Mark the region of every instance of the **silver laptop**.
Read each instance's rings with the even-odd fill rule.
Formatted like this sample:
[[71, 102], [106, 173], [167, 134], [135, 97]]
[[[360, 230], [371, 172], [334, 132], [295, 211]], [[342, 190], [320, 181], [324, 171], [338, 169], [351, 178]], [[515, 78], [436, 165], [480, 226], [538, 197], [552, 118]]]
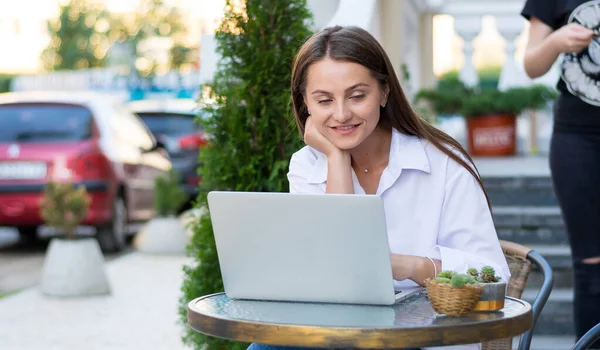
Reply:
[[207, 196], [225, 292], [232, 299], [315, 302], [379, 305], [392, 305], [397, 301], [419, 292], [422, 288], [414, 287], [399, 291], [394, 290], [383, 204], [380, 197], [369, 195], [305, 195], [281, 193], [224, 192], [214, 191]]

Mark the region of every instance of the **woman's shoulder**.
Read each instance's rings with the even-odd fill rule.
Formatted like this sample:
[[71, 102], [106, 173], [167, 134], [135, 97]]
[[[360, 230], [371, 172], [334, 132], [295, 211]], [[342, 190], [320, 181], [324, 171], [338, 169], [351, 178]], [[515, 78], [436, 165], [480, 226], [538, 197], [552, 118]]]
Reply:
[[[455, 146], [444, 142], [442, 145], [448, 153], [435, 145], [429, 140], [419, 137], [419, 139], [423, 146], [429, 160], [432, 172], [443, 173], [445, 178], [449, 178], [458, 173], [464, 173], [469, 174], [469, 171], [456, 160], [457, 158], [463, 161], [472, 168], [474, 168], [473, 164], [466, 154], [461, 150]], [[451, 153], [456, 158], [450, 156]]]
[[303, 164], [307, 164], [314, 165], [317, 161], [321, 155], [320, 152], [309, 146], [305, 146], [294, 153], [291, 158], [291, 162], [298, 162]]

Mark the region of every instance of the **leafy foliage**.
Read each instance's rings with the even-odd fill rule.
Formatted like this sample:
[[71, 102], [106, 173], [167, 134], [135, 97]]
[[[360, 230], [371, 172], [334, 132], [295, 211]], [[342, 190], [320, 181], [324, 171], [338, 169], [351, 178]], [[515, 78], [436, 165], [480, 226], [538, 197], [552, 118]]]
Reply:
[[100, 67], [104, 67], [106, 63], [106, 56], [109, 48], [108, 31], [110, 27], [110, 18], [109, 13], [104, 7], [102, 2], [89, 0], [70, 0], [67, 4], [60, 7], [59, 18], [48, 21], [48, 28], [51, 38], [49, 46], [44, 50], [41, 57], [46, 68], [50, 70], [81, 69]]
[[423, 100], [429, 102], [436, 113], [452, 115], [459, 114], [466, 117], [482, 116], [496, 114], [512, 114], [517, 115], [527, 109], [536, 109], [543, 108], [547, 102], [556, 98], [557, 94], [556, 90], [544, 85], [535, 85], [528, 87], [522, 87], [512, 88], [502, 91], [495, 88], [474, 88], [468, 87], [457, 77], [452, 76], [440, 81], [435, 89], [425, 89], [418, 92], [415, 99], [415, 103], [419, 103]]
[[47, 225], [56, 229], [60, 232], [65, 234], [68, 239], [76, 239], [75, 229], [87, 214], [91, 200], [84, 186], [80, 186], [76, 189], [72, 183], [66, 183], [48, 182], [44, 189], [44, 194], [41, 201], [40, 208], [40, 213], [42, 218]]
[[188, 62], [192, 57], [185, 51], [184, 55], [181, 50], [192, 50], [183, 44], [187, 30], [184, 19], [178, 8], [170, 5], [164, 0], [141, 0], [135, 12], [114, 16], [111, 26], [111, 38], [116, 41], [128, 43], [132, 49], [134, 56], [139, 58], [136, 63], [136, 67], [141, 76], [151, 75], [156, 71], [158, 64], [153, 57], [144, 57], [142, 53], [144, 45], [149, 49], [152, 45], [146, 40], [159, 38], [171, 40], [173, 44], [173, 49], [171, 52], [171, 60], [170, 65], [176, 68], [181, 66], [184, 62]]
[[[211, 135], [211, 143], [203, 148], [200, 156], [202, 181], [197, 206], [207, 208], [207, 192], [213, 190], [225, 190], [271, 192], [286, 192], [289, 186], [286, 177], [289, 159], [302, 145], [293, 121], [290, 100], [290, 80], [293, 59], [298, 49], [311, 33], [308, 24], [311, 15], [306, 6], [306, 0], [266, 0], [262, 1], [250, 1], [240, 8], [239, 1], [228, 1], [224, 18], [216, 35], [217, 50], [221, 57], [218, 70], [210, 87], [215, 104], [205, 109], [207, 115], [201, 121], [207, 133]], [[219, 264], [209, 215], [205, 215], [193, 225], [194, 236], [188, 251], [196, 261], [190, 266], [184, 267], [185, 279], [182, 286], [183, 295], [179, 309], [182, 323], [187, 324], [187, 303], [196, 297], [222, 291], [223, 287]], [[196, 332], [186, 327], [183, 342], [199, 350], [206, 344], [209, 349], [243, 349], [246, 345], [209, 337]]]
[[11, 80], [12, 82], [13, 76], [11, 75], [4, 75], [0, 74], [0, 93], [7, 92], [11, 91], [10, 90]]
[[166, 175], [160, 176], [155, 179], [155, 196], [154, 201], [156, 213], [163, 217], [176, 215], [179, 210], [186, 200], [186, 195], [180, 184], [180, 176], [175, 171], [171, 170]]

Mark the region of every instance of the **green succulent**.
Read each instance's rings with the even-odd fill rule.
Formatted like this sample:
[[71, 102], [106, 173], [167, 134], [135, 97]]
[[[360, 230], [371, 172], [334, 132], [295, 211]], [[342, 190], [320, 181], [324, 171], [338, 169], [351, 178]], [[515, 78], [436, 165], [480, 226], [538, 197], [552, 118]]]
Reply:
[[435, 278], [435, 280], [437, 283], [449, 284], [451, 283], [451, 279], [449, 278], [442, 277], [439, 277]]
[[495, 275], [495, 270], [490, 266], [485, 266], [481, 268], [480, 278], [482, 279], [484, 283], [487, 283], [498, 282], [499, 278]]
[[474, 284], [474, 279], [473, 281], [472, 276], [465, 274], [457, 274], [452, 277], [451, 282], [452, 286], [456, 288], [463, 288], [465, 285], [470, 284]]
[[446, 278], [451, 279], [453, 279], [451, 278], [457, 274], [453, 271], [447, 270], [439, 273], [438, 277]]
[[472, 276], [477, 277], [479, 273], [478, 273], [477, 269], [473, 268], [469, 268], [467, 271], [467, 274]]

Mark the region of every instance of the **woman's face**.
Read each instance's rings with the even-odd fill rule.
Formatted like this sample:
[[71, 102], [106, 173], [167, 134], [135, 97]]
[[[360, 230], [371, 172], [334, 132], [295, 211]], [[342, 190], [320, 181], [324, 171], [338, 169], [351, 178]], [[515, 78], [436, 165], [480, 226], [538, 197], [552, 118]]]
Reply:
[[350, 150], [360, 145], [377, 127], [380, 117], [380, 106], [386, 103], [387, 97], [376, 79], [372, 77], [368, 69], [360, 64], [350, 62], [338, 61], [326, 58], [311, 65], [307, 72], [307, 87], [305, 93], [305, 102], [312, 117], [313, 123], [317, 130], [338, 148], [345, 150]]

